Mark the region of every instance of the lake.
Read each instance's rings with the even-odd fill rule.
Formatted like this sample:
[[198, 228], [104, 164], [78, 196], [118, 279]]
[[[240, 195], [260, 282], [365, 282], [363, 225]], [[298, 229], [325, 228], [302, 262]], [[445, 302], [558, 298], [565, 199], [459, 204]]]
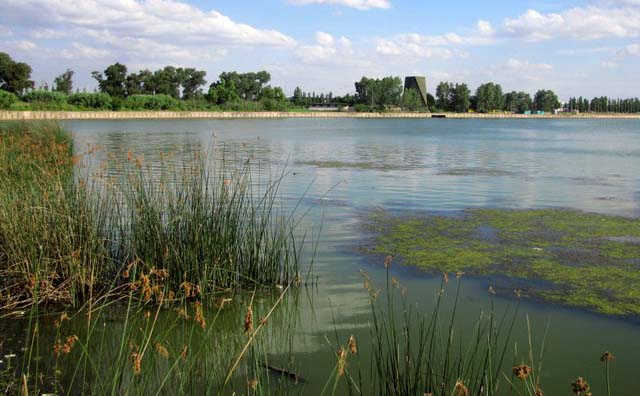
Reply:
[[[74, 134], [78, 152], [89, 146], [101, 146], [100, 156], [124, 158], [129, 150], [144, 155], [146, 164], [156, 166], [161, 149], [183, 153], [204, 145], [230, 157], [251, 154], [265, 179], [286, 170], [279, 192], [285, 206], [305, 215], [301, 227], [308, 231], [308, 239], [319, 238], [313, 270], [318, 283], [300, 293], [297, 309], [296, 341], [291, 345], [297, 373], [305, 379], [305, 394], [319, 394], [335, 365], [336, 333], [343, 344], [354, 333], [364, 354], [369, 347], [369, 296], [364, 289], [360, 270], [368, 271], [374, 283], [385, 281], [384, 255], [372, 253], [366, 248], [373, 242], [368, 225], [372, 213], [382, 210], [393, 215], [453, 215], [467, 209], [538, 209], [559, 208], [634, 218], [640, 216], [640, 123], [635, 120], [432, 120], [284, 119], [274, 120], [71, 121], [64, 123]], [[546, 394], [570, 394], [570, 382], [581, 375], [603, 394], [601, 354], [609, 350], [617, 356], [612, 368], [615, 394], [631, 394], [636, 382], [637, 366], [636, 358], [640, 353], [640, 323], [634, 318], [600, 314], [591, 310], [526, 297], [521, 300], [514, 336], [520, 356], [527, 348], [527, 315], [535, 347], [539, 349], [548, 326], [541, 383]], [[499, 313], [516, 305], [507, 281], [493, 298], [486, 290], [499, 281], [497, 275], [481, 276], [476, 274], [462, 278], [462, 289], [457, 316], [461, 338], [470, 337], [480, 312], [487, 311], [493, 299]], [[438, 275], [402, 265], [400, 260], [389, 269], [405, 289], [409, 300], [426, 313], [431, 309], [442, 278]]]

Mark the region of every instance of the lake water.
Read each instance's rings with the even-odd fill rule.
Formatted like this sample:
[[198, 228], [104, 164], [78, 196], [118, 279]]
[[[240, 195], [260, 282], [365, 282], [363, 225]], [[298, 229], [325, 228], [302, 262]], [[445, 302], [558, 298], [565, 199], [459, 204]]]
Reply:
[[[308, 120], [283, 120], [159, 121], [81, 121], [65, 123], [74, 134], [79, 152], [87, 145], [102, 147], [102, 153], [124, 158], [128, 150], [144, 154], [146, 163], [155, 163], [160, 150], [189, 151], [201, 145], [223, 147], [227, 153], [252, 153], [263, 169], [288, 170], [280, 189], [284, 204], [293, 207], [302, 197], [300, 214], [309, 209], [302, 226], [315, 236], [321, 230], [314, 270], [318, 278], [318, 286], [304, 292], [298, 307], [299, 325], [293, 351], [300, 375], [306, 379], [305, 394], [319, 394], [335, 364], [335, 330], [344, 344], [350, 334], [357, 334], [363, 352], [367, 349], [369, 301], [358, 270], [366, 269], [376, 283], [385, 277], [381, 258], [363, 255], [360, 248], [368, 241], [363, 225], [372, 210], [451, 213], [470, 208], [564, 208], [631, 217], [640, 216], [640, 122], [631, 120]], [[587, 377], [602, 394], [600, 354], [608, 350], [617, 356], [613, 369], [614, 392], [619, 395], [632, 394], [638, 372], [636, 359], [640, 354], [640, 326], [635, 320], [615, 318], [525, 299], [520, 309], [530, 317], [534, 342], [539, 342], [549, 325], [541, 384], [547, 395], [571, 394], [569, 385], [577, 376]], [[493, 280], [484, 278], [463, 279], [462, 302], [458, 319], [461, 337], [470, 335], [480, 310], [488, 309], [490, 298], [486, 290]], [[441, 279], [395, 265], [391, 271], [407, 289], [408, 298], [426, 312], [431, 307]], [[516, 329], [519, 350], [526, 350], [526, 325], [522, 314]], [[496, 297], [498, 311], [514, 305], [511, 295]]]

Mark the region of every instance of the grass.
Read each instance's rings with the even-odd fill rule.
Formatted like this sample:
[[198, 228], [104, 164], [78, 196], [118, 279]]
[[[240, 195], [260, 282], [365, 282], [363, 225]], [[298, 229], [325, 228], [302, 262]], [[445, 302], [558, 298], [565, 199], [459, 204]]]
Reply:
[[[300, 244], [296, 239], [294, 214], [287, 213], [276, 203], [281, 174], [264, 185], [254, 181], [249, 159], [213, 158], [211, 153], [198, 152], [180, 161], [163, 164], [160, 174], [133, 153], [109, 165], [120, 177], [100, 174], [106, 167], [89, 167], [97, 148], [81, 153], [74, 152], [71, 136], [57, 124], [37, 124], [9, 124], [0, 126], [0, 295], [4, 318], [17, 317], [26, 335], [23, 352], [1, 344], [0, 349], [19, 356], [5, 366], [0, 381], [7, 394], [38, 395], [45, 393], [119, 395], [226, 393], [230, 390], [249, 395], [279, 393], [291, 385], [286, 379], [271, 379], [264, 367], [271, 350], [284, 348], [295, 321], [290, 321], [291, 309], [278, 310], [288, 292], [299, 284]], [[241, 309], [246, 312], [245, 327], [234, 325]], [[267, 333], [263, 329], [267, 322], [275, 324]], [[261, 298], [253, 301], [258, 289]]]
[[[458, 274], [455, 279], [445, 272], [438, 290], [434, 290], [434, 305], [430, 312], [417, 304], [409, 304], [405, 288], [390, 274], [392, 259], [389, 255], [385, 261], [386, 273], [385, 285], [380, 289], [376, 288], [368, 274], [362, 271], [364, 286], [370, 297], [370, 323], [371, 355], [359, 351], [357, 340], [352, 336], [341, 345], [336, 330], [337, 347], [335, 367], [321, 394], [373, 395], [490, 396], [498, 395], [537, 396], [545, 395], [543, 378], [549, 379], [548, 373], [543, 372], [548, 327], [538, 343], [534, 342], [529, 317], [520, 312], [520, 299], [502, 313], [496, 311], [492, 300], [488, 311], [480, 312], [474, 328], [460, 328], [458, 308], [461, 301], [462, 275]], [[600, 359], [604, 367], [603, 386], [611, 395], [610, 365], [615, 357], [607, 351]], [[592, 390], [585, 379], [579, 377], [565, 388], [574, 390], [574, 394], [585, 396]], [[516, 323], [526, 322], [525, 349], [518, 349], [518, 342], [522, 337], [515, 334]]]
[[395, 253], [407, 263], [432, 272], [462, 272], [483, 276], [498, 276], [505, 288], [513, 282], [525, 283], [525, 292], [534, 297], [571, 306], [585, 308], [608, 314], [637, 316], [640, 312], [640, 292], [636, 286], [640, 283], [637, 267], [640, 254], [640, 220], [561, 209], [517, 210], [484, 209], [466, 211], [459, 216], [392, 216], [380, 211], [373, 216], [370, 226], [375, 235], [367, 252], [377, 254]]
[[152, 285], [154, 276], [166, 274], [165, 287], [189, 295], [210, 296], [233, 289], [280, 285], [299, 279], [298, 268], [300, 250], [295, 238], [294, 219], [276, 204], [280, 176], [260, 187], [253, 181], [249, 161], [233, 162], [213, 158], [207, 153], [198, 152], [172, 166], [167, 164], [158, 175], [133, 153], [114, 161], [121, 177], [83, 174], [80, 164], [90, 161], [95, 148], [86, 153], [73, 153], [71, 138], [59, 126], [48, 124], [2, 126], [0, 131], [0, 286], [2, 303], [8, 308], [16, 309], [35, 303], [63, 302], [79, 305], [102, 293], [110, 293], [136, 279], [148, 288], [145, 298], [152, 299], [162, 291]]

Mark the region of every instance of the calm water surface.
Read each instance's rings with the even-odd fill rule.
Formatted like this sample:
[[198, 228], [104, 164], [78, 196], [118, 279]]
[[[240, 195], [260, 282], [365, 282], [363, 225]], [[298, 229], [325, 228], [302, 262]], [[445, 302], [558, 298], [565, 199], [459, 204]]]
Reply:
[[[305, 292], [299, 307], [299, 332], [293, 351], [308, 394], [318, 394], [334, 367], [334, 346], [329, 346], [326, 339], [335, 340], [334, 329], [338, 329], [343, 343], [352, 332], [359, 336], [361, 348], [367, 349], [369, 304], [358, 270], [365, 269], [378, 281], [384, 274], [380, 257], [367, 257], [358, 252], [367, 239], [361, 226], [371, 210], [453, 212], [468, 208], [566, 208], [633, 217], [640, 215], [640, 122], [629, 120], [363, 120], [344, 119], [336, 120], [99, 121], [69, 122], [65, 125], [73, 131], [79, 152], [87, 145], [103, 147], [102, 154], [125, 158], [127, 150], [144, 154], [146, 162], [157, 167], [160, 150], [179, 152], [195, 150], [200, 145], [221, 147], [230, 155], [254, 154], [262, 169], [289, 170], [280, 190], [284, 203], [293, 207], [303, 196], [301, 213], [310, 208], [303, 225], [316, 235], [323, 224], [315, 267], [319, 287]], [[534, 342], [539, 342], [549, 324], [542, 388], [550, 395], [570, 394], [569, 382], [581, 375], [591, 379], [592, 386], [602, 391], [600, 355], [608, 349], [616, 354], [613, 378], [617, 395], [632, 394], [638, 372], [637, 358], [640, 354], [640, 326], [636, 322], [525, 300], [522, 309], [531, 319]], [[463, 337], [471, 333], [479, 312], [489, 306], [487, 291], [491, 279], [465, 279], [459, 322]], [[427, 312], [441, 281], [411, 269], [393, 267], [393, 273], [408, 290], [409, 298]], [[519, 351], [526, 350], [526, 325], [523, 317], [516, 330]], [[511, 296], [497, 298], [499, 311], [514, 305]]]

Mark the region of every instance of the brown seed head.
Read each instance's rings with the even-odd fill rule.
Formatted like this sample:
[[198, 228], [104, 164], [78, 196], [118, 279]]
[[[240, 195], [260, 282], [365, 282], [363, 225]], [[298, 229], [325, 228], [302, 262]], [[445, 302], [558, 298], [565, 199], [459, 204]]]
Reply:
[[348, 346], [348, 348], [351, 354], [356, 354], [357, 352], [357, 342], [355, 336], [351, 335], [349, 339]]
[[389, 268], [393, 260], [393, 256], [389, 255], [385, 257], [384, 266], [385, 268]]
[[155, 348], [159, 355], [166, 360], [167, 359], [169, 358], [169, 353], [166, 347], [164, 347], [161, 343], [157, 342], [155, 344]]
[[516, 366], [513, 367], [513, 373], [516, 377], [522, 381], [524, 381], [532, 372], [533, 371], [531, 367], [527, 365], [523, 364], [522, 365]]
[[601, 362], [610, 362], [614, 360], [615, 360], [615, 356], [611, 353], [607, 351], [600, 357]]
[[337, 369], [338, 377], [342, 377], [344, 374], [346, 370], [347, 362], [346, 363], [347, 357], [347, 352], [342, 346], [338, 352], [338, 358]]
[[535, 396], [544, 396], [544, 392], [539, 388], [537, 388], [535, 392]]
[[468, 396], [470, 393], [468, 387], [460, 380], [458, 380], [455, 385], [454, 391], [454, 395], [457, 396]]
[[247, 310], [244, 322], [244, 331], [245, 335], [250, 335], [253, 331], [253, 313], [252, 308], [250, 305], [247, 309]]
[[448, 273], [444, 272], [443, 273], [443, 277], [444, 283], [448, 284], [449, 280], [449, 276]]
[[133, 352], [130, 356], [131, 358], [132, 368], [135, 375], [137, 375], [141, 373], [141, 362], [142, 356], [141, 354], [137, 352]]
[[202, 329], [206, 329], [206, 322], [203, 314], [203, 310], [202, 305], [200, 301], [196, 301], [195, 305], [196, 309], [195, 318], [194, 316], [194, 321], [202, 327]]
[[590, 386], [584, 378], [580, 377], [574, 381], [571, 385], [573, 393], [578, 394], [580, 394], [588, 392], [590, 388]]

